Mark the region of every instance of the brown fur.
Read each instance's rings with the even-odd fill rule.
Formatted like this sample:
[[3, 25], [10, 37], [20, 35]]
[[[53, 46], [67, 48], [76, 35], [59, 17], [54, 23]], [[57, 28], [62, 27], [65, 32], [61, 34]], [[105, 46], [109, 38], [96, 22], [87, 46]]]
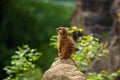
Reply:
[[74, 52], [75, 48], [75, 44], [73, 39], [68, 36], [68, 32], [66, 28], [62, 27], [58, 27], [60, 28], [57, 28], [58, 36], [58, 55], [60, 59], [66, 59], [70, 58], [74, 62], [75, 66], [77, 66], [75, 62], [72, 58], [71, 57], [71, 54]]

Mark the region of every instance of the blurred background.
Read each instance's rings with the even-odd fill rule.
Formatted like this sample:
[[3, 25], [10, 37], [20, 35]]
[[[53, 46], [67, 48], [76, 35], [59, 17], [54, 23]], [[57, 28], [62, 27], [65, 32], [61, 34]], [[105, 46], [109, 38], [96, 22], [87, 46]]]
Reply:
[[22, 46], [26, 44], [28, 44], [31, 48], [35, 48], [43, 54], [39, 61], [36, 64], [41, 68], [42, 72], [43, 72], [50, 67], [51, 64], [57, 56], [57, 50], [53, 49], [49, 44], [50, 42], [50, 38], [53, 34], [57, 34], [56, 31], [56, 27], [63, 26], [70, 26], [70, 17], [74, 8], [75, 4], [75, 1], [73, 0], [0, 0], [0, 74], [4, 75], [4, 71], [2, 69], [5, 65], [9, 65], [10, 64], [11, 56], [13, 55], [15, 50], [17, 50], [17, 46]]
[[[105, 69], [109, 72], [113, 72], [120, 68], [120, 0], [0, 0], [0, 74], [3, 79], [6, 75], [5, 71], [2, 68], [6, 65], [10, 65], [11, 56], [15, 53], [14, 52], [17, 48], [17, 46], [22, 46], [26, 44], [28, 44], [31, 48], [35, 48], [42, 53], [42, 55], [39, 60], [39, 61], [36, 62], [38, 68], [40, 68], [41, 72], [41, 74], [48, 69], [57, 56], [57, 50], [53, 49], [49, 44], [50, 42], [50, 38], [53, 34], [57, 34], [56, 31], [56, 27], [63, 26], [64, 26], [68, 27], [76, 25], [75, 26], [83, 28], [85, 34], [94, 34], [94, 36], [99, 38], [101, 42], [108, 41], [109, 46], [108, 49], [109, 49], [111, 54], [107, 56], [110, 58], [106, 60], [104, 57], [102, 62], [94, 60], [92, 67], [89, 71], [98, 71], [98, 73], [101, 69]], [[100, 64], [110, 64], [105, 66]], [[36, 69], [36, 71], [39, 71], [39, 69]], [[97, 67], [100, 66], [102, 67]]]

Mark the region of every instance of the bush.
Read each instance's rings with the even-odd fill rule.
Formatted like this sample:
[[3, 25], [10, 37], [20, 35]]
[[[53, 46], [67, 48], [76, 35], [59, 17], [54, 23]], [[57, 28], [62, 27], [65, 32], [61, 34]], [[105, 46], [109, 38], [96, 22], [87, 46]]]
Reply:
[[30, 49], [28, 45], [23, 46], [22, 48], [18, 47], [18, 51], [15, 51], [16, 55], [15, 53], [11, 58], [12, 58], [11, 63], [11, 65], [9, 66], [7, 66], [3, 69], [7, 71], [8, 77], [5, 79], [3, 80], [22, 80], [20, 79], [24, 80], [25, 79], [26, 80], [26, 77], [24, 73], [28, 71], [30, 72], [30, 70], [35, 68], [35, 65], [32, 63], [34, 62], [39, 59], [39, 58], [41, 55], [41, 53], [36, 51], [36, 49]]

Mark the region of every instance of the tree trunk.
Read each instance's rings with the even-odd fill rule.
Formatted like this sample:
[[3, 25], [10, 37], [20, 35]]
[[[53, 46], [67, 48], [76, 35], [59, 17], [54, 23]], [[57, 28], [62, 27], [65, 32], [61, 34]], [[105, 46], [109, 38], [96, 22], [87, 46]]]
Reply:
[[[102, 57], [102, 59], [101, 61], [96, 59], [96, 61], [95, 59], [89, 68], [88, 71], [93, 71], [100, 72], [101, 70], [105, 70], [109, 72], [110, 73], [115, 71], [119, 69], [120, 67], [120, 22], [118, 18], [117, 14], [120, 13], [120, 0], [76, 0], [76, 9], [74, 11], [72, 16], [71, 17], [71, 26], [76, 25], [78, 27], [82, 27], [86, 35], [87, 34], [94, 34], [94, 36], [99, 38], [101, 42], [103, 42], [107, 41], [109, 43], [108, 48], [110, 52], [111, 53], [106, 56], [108, 57]], [[120, 16], [119, 17], [120, 19]]]

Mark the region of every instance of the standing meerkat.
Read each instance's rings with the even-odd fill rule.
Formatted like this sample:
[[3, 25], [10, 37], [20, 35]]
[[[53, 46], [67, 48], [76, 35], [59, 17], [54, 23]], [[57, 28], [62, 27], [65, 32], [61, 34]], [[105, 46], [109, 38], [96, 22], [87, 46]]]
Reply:
[[70, 58], [72, 60], [76, 67], [77, 67], [77, 66], [75, 62], [71, 57], [71, 54], [74, 53], [75, 47], [75, 43], [73, 39], [68, 36], [68, 32], [66, 28], [62, 27], [60, 27], [56, 29], [58, 33], [58, 55], [60, 59], [66, 59]]

